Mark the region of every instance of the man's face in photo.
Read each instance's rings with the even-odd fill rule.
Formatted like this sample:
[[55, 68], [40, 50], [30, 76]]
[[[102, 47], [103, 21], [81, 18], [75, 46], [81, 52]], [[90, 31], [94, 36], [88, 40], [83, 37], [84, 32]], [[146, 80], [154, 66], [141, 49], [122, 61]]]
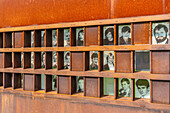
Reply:
[[114, 60], [112, 55], [108, 55], [108, 63], [110, 64], [114, 64]]
[[139, 93], [143, 96], [145, 96], [148, 92], [148, 90], [147, 86], [143, 85], [139, 85], [138, 88]]
[[123, 89], [126, 90], [130, 87], [130, 84], [129, 84], [125, 81], [121, 83]]
[[98, 63], [98, 58], [96, 57], [95, 56], [92, 60], [92, 61], [96, 66]]
[[167, 34], [164, 29], [163, 26], [162, 28], [158, 30], [157, 28], [155, 31], [155, 38], [157, 42], [158, 43], [163, 42], [166, 38], [167, 40]]
[[126, 32], [122, 32], [123, 39], [124, 38], [129, 38], [130, 33], [127, 31]]
[[107, 37], [109, 41], [113, 41], [113, 37], [111, 32], [108, 32], [106, 36]]

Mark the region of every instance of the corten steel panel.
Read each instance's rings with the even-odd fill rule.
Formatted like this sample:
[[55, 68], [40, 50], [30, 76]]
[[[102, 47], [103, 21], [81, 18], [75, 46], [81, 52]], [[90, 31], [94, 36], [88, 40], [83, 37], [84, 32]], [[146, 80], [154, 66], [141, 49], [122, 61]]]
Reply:
[[69, 94], [69, 76], [58, 76], [59, 81], [58, 79], [59, 82], [59, 87], [58, 85], [59, 89], [59, 93], [64, 94]]
[[19, 88], [21, 88], [21, 73], [14, 73], [14, 74], [13, 78], [14, 77], [13, 81], [14, 79], [13, 83], [13, 87], [14, 89]]
[[3, 73], [0, 73], [0, 86], [3, 86]]
[[83, 71], [83, 52], [72, 52], [72, 71]]
[[153, 94], [152, 92], [153, 96], [153, 103], [158, 103], [169, 104], [170, 102], [170, 82], [166, 81], [152, 81], [152, 86], [153, 90], [152, 88]]
[[0, 68], [3, 68], [3, 53], [0, 53]]
[[12, 33], [10, 32], [6, 32], [3, 36], [4, 40], [3, 45], [4, 48], [12, 48]]
[[21, 66], [21, 53], [19, 52], [15, 52], [14, 55], [14, 68], [20, 68]]
[[97, 78], [91, 77], [86, 77], [85, 80], [86, 83], [84, 84], [86, 85], [85, 88], [86, 92], [85, 96], [98, 97], [98, 78], [96, 77]]
[[170, 11], [170, 1], [168, 0], [156, 0], [152, 1], [148, 0], [127, 0], [129, 1], [125, 0], [113, 0], [111, 6], [111, 18], [124, 17], [138, 16], [147, 15], [164, 14], [169, 13]]
[[111, 5], [111, 0], [61, 0], [63, 1], [57, 0], [35, 0], [37, 1], [31, 0], [32, 1], [26, 0], [28, 1], [21, 0], [17, 0], [13, 1], [9, 0], [2, 0], [0, 6], [0, 12], [1, 16], [0, 20], [1, 22], [0, 27], [19, 26], [27, 25], [40, 24], [54, 23], [63, 22], [79, 21], [90, 20], [109, 18], [111, 10], [110, 9]]
[[3, 48], [3, 33], [0, 33], [0, 48]]
[[52, 52], [46, 52], [45, 55], [46, 55], [45, 58], [45, 65], [46, 63], [45, 68], [48, 69], [52, 69]]
[[170, 65], [169, 67], [170, 63], [169, 65], [169, 59], [170, 55], [169, 52], [165, 51], [159, 52], [161, 51], [156, 52], [152, 51], [152, 53], [151, 58], [152, 56], [151, 60], [152, 64], [151, 62], [152, 65], [151, 70], [152, 68], [152, 73], [162, 74], [160, 73], [164, 74], [168, 74], [169, 72]]
[[33, 76], [35, 76], [35, 90], [34, 88], [35, 92], [37, 90], [41, 90], [41, 74], [37, 74]]
[[133, 25], [134, 27], [133, 26], [134, 34], [134, 44], [149, 44], [149, 23], [137, 23]]
[[5, 55], [5, 60], [4, 58], [5, 62], [5, 66], [4, 64], [5, 69], [7, 67], [12, 67], [12, 53], [4, 53]]
[[15, 32], [14, 38], [15, 42], [14, 40], [14, 46], [15, 48], [19, 48], [23, 47], [23, 32]]
[[12, 73], [4, 73], [4, 88], [11, 87], [12, 87]]
[[85, 32], [86, 34], [86, 46], [93, 45], [98, 45], [98, 27], [86, 27], [85, 31], [86, 30]]
[[24, 31], [24, 45], [22, 46], [27, 47], [31, 47], [31, 31]]
[[36, 69], [41, 68], [41, 52], [35, 52], [34, 56], [35, 55], [34, 59], [35, 57], [34, 62], [35, 67], [34, 68]]
[[34, 87], [33, 84], [34, 86], [33, 81], [33, 76], [35, 75], [31, 75], [25, 74], [24, 77], [25, 77], [24, 84], [25, 88], [24, 86], [24, 90], [33, 91], [34, 91]]
[[24, 69], [27, 68], [31, 68], [31, 52], [24, 52], [23, 55], [23, 65]]
[[51, 91], [52, 91], [52, 75], [45, 75], [45, 90], [46, 92]]
[[131, 71], [131, 52], [116, 52], [116, 72], [123, 72], [130, 73]]

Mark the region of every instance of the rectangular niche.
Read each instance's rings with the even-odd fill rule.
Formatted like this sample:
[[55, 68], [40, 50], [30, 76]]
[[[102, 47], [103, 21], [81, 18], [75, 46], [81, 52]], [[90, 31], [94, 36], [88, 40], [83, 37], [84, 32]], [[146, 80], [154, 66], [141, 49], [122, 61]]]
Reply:
[[22, 66], [23, 61], [22, 63], [23, 60], [23, 53], [19, 52], [14, 52], [14, 68], [21, 68]]
[[87, 27], [85, 28], [85, 32], [86, 34], [85, 33], [86, 39], [86, 46], [94, 45], [98, 45], [98, 27], [96, 26], [94, 27]]
[[22, 32], [14, 32], [14, 47], [17, 48], [22, 48], [23, 47], [24, 37], [24, 33]]
[[13, 67], [12, 53], [13, 52], [7, 52], [5, 53], [4, 54], [4, 58], [5, 56], [4, 60], [5, 64], [4, 63], [4, 68]]
[[3, 33], [3, 47], [6, 48], [12, 48], [13, 42], [13, 33], [11, 32], [5, 32], [7, 33]]
[[[45, 90], [46, 92], [55, 91], [57, 90], [57, 76], [55, 75], [45, 75]], [[57, 92], [56, 91], [56, 93], [57, 93]]]
[[4, 84], [3, 82], [4, 88], [12, 87], [13, 86], [12, 82], [13, 84], [13, 77], [12, 73], [4, 73], [3, 77], [4, 81], [3, 80]]
[[71, 70], [74, 71], [83, 71], [83, 52], [73, 52], [71, 53], [72, 57], [71, 56], [72, 60], [72, 66]]
[[13, 76], [14, 80], [13, 78], [14, 83], [13, 81], [13, 88], [15, 89], [24, 87], [21, 85], [23, 84], [22, 81], [23, 81], [22, 74], [20, 73], [14, 73]]
[[108, 95], [114, 95], [114, 78], [110, 78], [104, 77], [103, 80], [103, 95], [107, 96]]

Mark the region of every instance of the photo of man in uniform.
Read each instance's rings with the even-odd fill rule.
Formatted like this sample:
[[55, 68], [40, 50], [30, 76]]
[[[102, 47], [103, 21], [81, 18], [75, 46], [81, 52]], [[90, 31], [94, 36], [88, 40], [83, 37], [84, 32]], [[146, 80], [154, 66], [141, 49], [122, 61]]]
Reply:
[[154, 31], [153, 30], [154, 36], [151, 38], [155, 38], [156, 42], [157, 43], [152, 42], [154, 43], [152, 44], [169, 44], [169, 37], [168, 39], [169, 35], [168, 37], [169, 33], [169, 30], [166, 25], [162, 24], [157, 24], [159, 25], [155, 26]]
[[89, 69], [92, 70], [98, 69], [98, 53], [94, 52], [91, 54], [90, 55], [91, 61]]
[[122, 78], [120, 82], [121, 82], [121, 86], [119, 90], [119, 96], [122, 97], [130, 97], [131, 95], [131, 87], [130, 80], [126, 78]]
[[148, 80], [144, 79], [138, 79], [136, 82], [136, 86], [139, 93], [139, 95], [135, 95], [139, 98], [150, 98], [150, 86]]
[[[103, 69], [106, 70], [114, 70], [114, 51], [109, 51], [109, 53], [106, 51], [104, 51], [104, 56], [105, 60], [104, 58], [104, 64]], [[107, 52], [107, 53], [106, 54], [106, 52]], [[105, 58], [105, 56], [106, 56], [106, 57]]]
[[63, 52], [65, 53], [64, 56], [64, 69], [70, 69], [70, 56], [69, 52]]
[[77, 36], [76, 37], [76, 46], [83, 46], [83, 42], [84, 38], [83, 33], [83, 28], [77, 28], [76, 30], [77, 34], [76, 32]]
[[114, 45], [114, 26], [108, 26], [110, 27], [106, 26], [108, 27], [104, 27], [104, 32], [103, 41], [103, 45]]
[[130, 36], [131, 32], [131, 28], [128, 26], [123, 26], [121, 29], [121, 33], [118, 34], [123, 34], [118, 36], [120, 36], [118, 41], [118, 45], [130, 45], [131, 43], [131, 34]]

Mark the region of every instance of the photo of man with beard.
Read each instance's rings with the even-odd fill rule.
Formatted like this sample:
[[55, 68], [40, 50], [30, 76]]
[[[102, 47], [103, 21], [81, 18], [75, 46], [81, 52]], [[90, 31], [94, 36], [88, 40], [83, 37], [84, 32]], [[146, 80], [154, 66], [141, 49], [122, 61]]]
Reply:
[[169, 24], [168, 22], [167, 24], [165, 23], [166, 24], [160, 23], [159, 24], [154, 27], [156, 28], [153, 27], [152, 43], [153, 44], [169, 44], [169, 26], [168, 28]]

